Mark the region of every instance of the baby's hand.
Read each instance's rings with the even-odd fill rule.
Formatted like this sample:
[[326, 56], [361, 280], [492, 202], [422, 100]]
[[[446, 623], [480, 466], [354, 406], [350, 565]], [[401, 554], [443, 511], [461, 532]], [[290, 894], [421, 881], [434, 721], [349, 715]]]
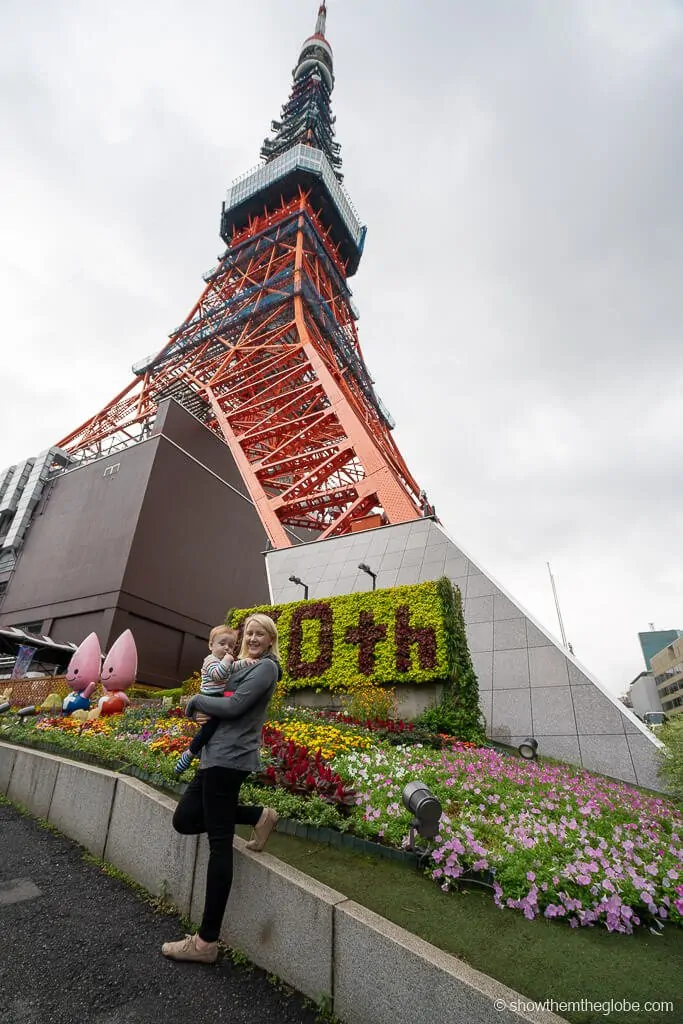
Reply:
[[228, 665], [232, 664], [235, 660], [233, 654], [228, 652], [222, 657], [222, 662]]
[[247, 658], [243, 660], [246, 665], [251, 665], [256, 664], [258, 663], [258, 659]]

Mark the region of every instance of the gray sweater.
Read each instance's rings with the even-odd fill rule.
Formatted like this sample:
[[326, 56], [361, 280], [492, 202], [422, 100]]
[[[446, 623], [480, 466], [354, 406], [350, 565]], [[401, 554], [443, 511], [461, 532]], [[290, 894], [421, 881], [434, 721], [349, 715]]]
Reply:
[[281, 673], [279, 662], [271, 655], [266, 655], [255, 664], [243, 667], [233, 672], [230, 677], [230, 685], [236, 687], [232, 697], [211, 697], [198, 694], [192, 697], [186, 706], [187, 717], [193, 717], [197, 711], [220, 720], [214, 734], [202, 750], [199, 768], [223, 767], [252, 772], [260, 768], [259, 754], [262, 728], [267, 716], [267, 707]]

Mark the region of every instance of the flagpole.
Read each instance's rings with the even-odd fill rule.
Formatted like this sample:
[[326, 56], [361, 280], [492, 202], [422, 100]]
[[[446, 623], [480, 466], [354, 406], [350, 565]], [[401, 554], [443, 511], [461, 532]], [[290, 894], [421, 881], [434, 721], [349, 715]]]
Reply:
[[552, 588], [559, 622], [563, 646], [568, 649], [568, 645], [563, 623], [557, 592], [554, 579], [549, 562], [547, 562], [548, 569]]

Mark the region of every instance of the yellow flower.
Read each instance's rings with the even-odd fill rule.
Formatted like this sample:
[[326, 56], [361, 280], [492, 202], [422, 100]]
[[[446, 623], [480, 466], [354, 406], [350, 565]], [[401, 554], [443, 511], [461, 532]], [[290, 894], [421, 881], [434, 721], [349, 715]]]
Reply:
[[283, 723], [272, 723], [274, 728], [278, 729], [285, 738], [314, 752], [320, 750], [321, 755], [325, 760], [330, 760], [339, 754], [348, 752], [352, 750], [362, 750], [372, 745], [372, 738], [350, 731], [343, 731], [329, 725], [319, 725], [294, 721]]

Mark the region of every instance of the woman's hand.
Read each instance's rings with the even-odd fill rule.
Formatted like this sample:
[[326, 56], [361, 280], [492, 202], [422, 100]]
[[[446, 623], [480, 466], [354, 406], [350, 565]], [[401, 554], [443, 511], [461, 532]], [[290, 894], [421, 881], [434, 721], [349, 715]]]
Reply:
[[200, 727], [204, 724], [210, 720], [210, 716], [207, 715], [201, 712], [198, 712], [194, 715], [194, 719]]

